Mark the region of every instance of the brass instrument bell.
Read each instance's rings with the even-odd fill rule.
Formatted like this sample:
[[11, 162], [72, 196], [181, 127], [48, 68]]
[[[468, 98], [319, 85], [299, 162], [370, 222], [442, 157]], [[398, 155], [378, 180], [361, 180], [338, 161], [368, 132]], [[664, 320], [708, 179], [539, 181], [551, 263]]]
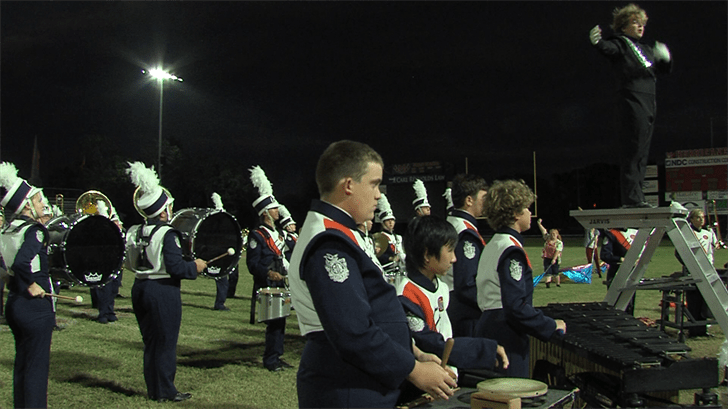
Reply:
[[[81, 213], [90, 215], [94, 215], [98, 214], [98, 202], [101, 201], [105, 203], [107, 208], [109, 211], [112, 207], [110, 200], [102, 193], [98, 191], [94, 190], [89, 190], [81, 195], [77, 200], [75, 208], [77, 213]], [[110, 215], [103, 215], [108, 217]]]

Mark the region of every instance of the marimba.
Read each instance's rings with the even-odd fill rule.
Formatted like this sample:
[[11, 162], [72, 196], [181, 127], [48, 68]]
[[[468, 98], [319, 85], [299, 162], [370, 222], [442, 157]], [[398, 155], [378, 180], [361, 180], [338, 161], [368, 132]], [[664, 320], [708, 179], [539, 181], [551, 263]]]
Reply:
[[590, 406], [617, 407], [638, 407], [648, 405], [663, 406], [677, 401], [678, 391], [685, 389], [703, 389], [704, 404], [718, 403], [708, 389], [720, 384], [717, 358], [702, 358], [694, 359], [689, 357], [690, 348], [656, 328], [652, 328], [627, 313], [609, 306], [605, 303], [576, 303], [572, 304], [551, 304], [541, 309], [547, 316], [563, 319], [567, 325], [567, 333], [563, 336], [555, 336], [547, 343], [531, 337], [531, 366], [534, 378], [538, 379], [543, 376], [540, 369], [546, 367], [548, 376], [565, 377], [580, 389], [580, 398]]

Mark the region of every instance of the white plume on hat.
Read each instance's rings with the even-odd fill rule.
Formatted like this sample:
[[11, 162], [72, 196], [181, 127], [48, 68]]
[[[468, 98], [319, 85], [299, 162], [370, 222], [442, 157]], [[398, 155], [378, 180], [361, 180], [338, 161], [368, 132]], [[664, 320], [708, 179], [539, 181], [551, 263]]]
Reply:
[[289, 225], [294, 224], [295, 224], [295, 222], [290, 212], [284, 205], [280, 205], [278, 209], [279, 209], [279, 224], [284, 228]]
[[271, 182], [268, 179], [260, 166], [255, 166], [250, 169], [251, 181], [254, 186], [258, 189], [259, 196], [252, 204], [259, 216], [261, 215], [269, 209], [277, 208], [280, 206], [273, 195], [273, 190]]
[[129, 167], [126, 171], [130, 176], [132, 183], [140, 189], [143, 193], [150, 194], [157, 192], [162, 189], [160, 185], [160, 181], [155, 171], [151, 168], [147, 168], [145, 164], [139, 161], [134, 162], [128, 162]]
[[109, 208], [107, 207], [106, 203], [102, 200], [98, 200], [97, 203], [97, 207], [96, 205], [98, 215], [104, 216], [105, 217], [110, 218]]
[[427, 192], [426, 188], [423, 182], [419, 179], [416, 179], [413, 185], [414, 192], [416, 197], [413, 203], [415, 206], [415, 211], [421, 207], [431, 207], [428, 201]]
[[381, 193], [380, 197], [377, 204], [378, 214], [378, 218], [380, 222], [383, 222], [390, 219], [396, 219], [395, 217], [388, 199], [384, 193]]
[[279, 210], [279, 214], [281, 219], [285, 219], [286, 218], [291, 217], [291, 215], [287, 208], [286, 209], [285, 205], [280, 205]]
[[136, 198], [136, 202], [137, 210], [146, 218], [158, 216], [174, 202], [174, 198], [160, 185], [159, 177], [153, 168], [148, 168], [141, 162], [138, 161], [134, 162], [128, 162], [129, 167], [126, 171], [130, 176], [132, 182], [141, 192], [140, 197]]
[[0, 165], [0, 187], [4, 187], [6, 190], [0, 202], [8, 213], [8, 217], [12, 218], [21, 213], [29, 199], [38, 193], [42, 193], [42, 190], [29, 184], [23, 179], [18, 176], [18, 170], [13, 163], [3, 162]]
[[221, 197], [217, 192], [212, 193], [212, 194], [211, 198], [216, 210], [219, 210], [224, 211], [224, 209]]
[[258, 190], [259, 196], [269, 196], [273, 194], [273, 190], [271, 182], [267, 178], [265, 173], [260, 166], [255, 166], [250, 169], [250, 178], [252, 183]]
[[452, 189], [448, 187], [448, 188], [445, 189], [445, 191], [442, 196], [445, 198], [447, 204], [447, 208], [450, 209], [454, 207], [453, 201], [452, 199], [452, 195], [451, 191]]
[[9, 190], [13, 185], [17, 183], [20, 179], [17, 175], [18, 171], [13, 163], [6, 162], [2, 162], [0, 165], [0, 186], [2, 186]]

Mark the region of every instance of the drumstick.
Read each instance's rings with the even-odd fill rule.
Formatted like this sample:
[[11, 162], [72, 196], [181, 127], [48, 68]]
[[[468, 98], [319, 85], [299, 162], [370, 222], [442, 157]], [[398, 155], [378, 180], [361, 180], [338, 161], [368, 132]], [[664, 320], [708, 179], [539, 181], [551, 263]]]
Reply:
[[228, 248], [226, 252], [220, 255], [219, 255], [208, 261], [205, 263], [209, 264], [228, 255], [232, 255], [231, 256], [235, 254], [235, 252], [233, 248]]
[[79, 303], [83, 302], [83, 297], [79, 295], [80, 296], [73, 297], [60, 295], [58, 294], [46, 293], [45, 295], [49, 297], [55, 297], [55, 298], [68, 300], [75, 301]]
[[443, 353], [441, 364], [442, 367], [445, 368], [447, 367], [447, 362], [451, 353], [454, 343], [454, 338], [449, 338], [446, 342]]

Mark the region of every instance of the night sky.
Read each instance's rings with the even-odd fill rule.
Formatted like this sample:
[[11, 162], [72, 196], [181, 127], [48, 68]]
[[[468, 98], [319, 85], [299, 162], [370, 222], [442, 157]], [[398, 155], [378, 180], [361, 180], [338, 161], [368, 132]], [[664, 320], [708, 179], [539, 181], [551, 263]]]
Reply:
[[[159, 112], [159, 89], [140, 72], [161, 64], [185, 82], [165, 85], [163, 135], [181, 141], [184, 149], [211, 160], [234, 159], [240, 171], [261, 164], [276, 188], [292, 194], [301, 186], [310, 185], [318, 156], [330, 142], [345, 138], [366, 142], [380, 152], [387, 164], [421, 161], [444, 161], [463, 171], [467, 157], [469, 170], [491, 180], [503, 175], [532, 172], [532, 152], [537, 151], [539, 172], [545, 176], [599, 162], [616, 163], [611, 135], [613, 79], [606, 59], [589, 46], [588, 31], [597, 23], [608, 33], [612, 10], [624, 2], [293, 2], [0, 2], [2, 31], [0, 160], [15, 162], [24, 178], [30, 176], [33, 137], [39, 138], [42, 177], [78, 157], [83, 136], [102, 135], [116, 140], [121, 154], [156, 159]], [[728, 2], [640, 2], [649, 15], [645, 38], [666, 42], [674, 57], [674, 72], [658, 81], [658, 114], [651, 159], [659, 164], [667, 151], [710, 147], [712, 117], [714, 146], [726, 146]]]

